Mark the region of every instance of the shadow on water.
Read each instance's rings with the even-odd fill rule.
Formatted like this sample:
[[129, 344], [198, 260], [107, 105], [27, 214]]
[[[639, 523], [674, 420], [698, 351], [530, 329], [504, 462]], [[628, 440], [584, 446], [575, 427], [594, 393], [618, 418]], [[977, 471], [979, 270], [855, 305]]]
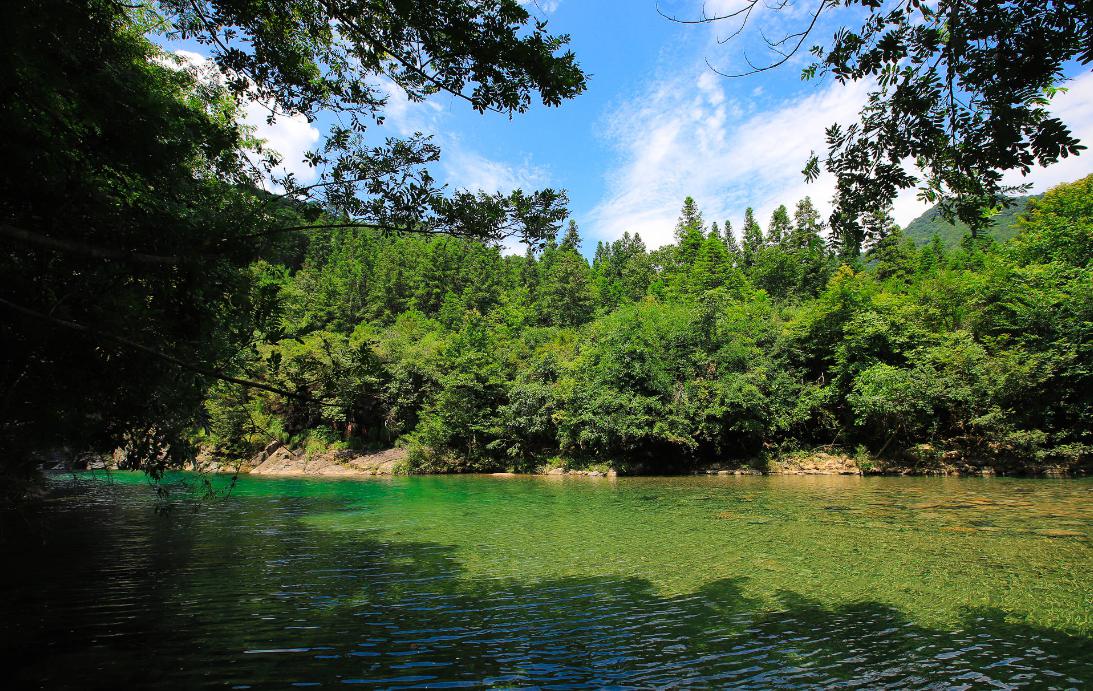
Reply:
[[830, 609], [792, 591], [777, 592], [777, 612], [747, 597], [738, 579], [718, 580], [684, 596], [661, 596], [649, 582], [636, 578], [562, 578], [531, 582], [510, 578], [467, 578], [452, 547], [423, 541], [387, 541], [366, 532], [334, 533], [309, 528], [297, 519], [316, 509], [313, 501], [268, 497], [261, 512], [250, 502], [226, 502], [213, 510], [148, 516], [111, 501], [83, 503], [78, 511], [51, 511], [44, 536], [29, 536], [14, 546], [19, 558], [0, 580], [5, 592], [3, 645], [16, 665], [7, 676], [18, 686], [98, 688], [170, 686], [282, 687], [292, 684], [367, 684], [379, 686], [584, 686], [644, 687], [674, 685], [777, 687], [844, 685], [873, 687], [988, 686], [1073, 687], [1093, 682], [1090, 639], [1008, 620], [995, 609], [967, 610], [956, 628], [938, 629], [920, 626], [892, 607], [870, 601]]

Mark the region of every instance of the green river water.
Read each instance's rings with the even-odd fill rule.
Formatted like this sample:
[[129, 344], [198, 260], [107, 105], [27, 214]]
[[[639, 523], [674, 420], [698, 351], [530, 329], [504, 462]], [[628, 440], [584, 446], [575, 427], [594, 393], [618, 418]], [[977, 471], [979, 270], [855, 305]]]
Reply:
[[339, 481], [242, 477], [229, 496], [205, 500], [184, 491], [196, 476], [174, 475], [169, 499], [158, 500], [141, 475], [116, 473], [106, 476], [56, 476], [44, 504], [4, 521], [3, 640], [12, 688], [282, 688], [294, 685], [615, 687], [1081, 688], [1093, 684], [1093, 480], [794, 477], [587, 478], [458, 476]]

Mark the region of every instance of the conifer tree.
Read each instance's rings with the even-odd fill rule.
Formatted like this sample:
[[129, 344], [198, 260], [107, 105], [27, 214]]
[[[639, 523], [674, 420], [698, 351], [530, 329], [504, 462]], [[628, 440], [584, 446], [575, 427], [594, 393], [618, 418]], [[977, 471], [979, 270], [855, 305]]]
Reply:
[[696, 291], [706, 291], [728, 286], [731, 282], [731, 276], [735, 270], [731, 262], [731, 258], [723, 242], [718, 238], [711, 236], [704, 241], [699, 251], [691, 276], [691, 284]]
[[722, 237], [731, 258], [735, 264], [739, 264], [741, 260], [741, 251], [740, 246], [735, 237], [730, 220], [725, 220], [724, 229]]
[[754, 215], [754, 211], [752, 207], [748, 207], [745, 212], [745, 217], [742, 235], [742, 244], [741, 255], [743, 264], [748, 267], [753, 266], [758, 253], [762, 248], [764, 244], [763, 233], [760, 226], [756, 221]]
[[576, 222], [571, 220], [561, 243], [555, 248], [548, 246], [544, 253], [539, 304], [541, 319], [551, 325], [569, 327], [579, 326], [590, 319], [594, 310], [594, 302], [591, 271], [586, 260], [578, 252], [581, 242]]
[[569, 222], [566, 232], [559, 247], [561, 250], [569, 249], [575, 251], [579, 251], [581, 244], [581, 240], [576, 222], [572, 218]]
[[693, 197], [687, 196], [684, 201], [675, 230], [675, 235], [677, 240], [684, 238], [688, 229], [696, 230], [705, 235], [705, 227], [703, 218]]
[[678, 252], [678, 260], [684, 268], [693, 266], [706, 235], [703, 218], [693, 198], [689, 196], [685, 200], [676, 227], [675, 232], [679, 247]]
[[794, 214], [794, 226], [789, 244], [793, 247], [799, 249], [809, 246], [814, 240], [819, 238], [824, 226], [819, 213], [814, 207], [811, 198], [807, 196], [797, 203]]
[[767, 238], [767, 243], [771, 245], [780, 245], [787, 239], [790, 234], [792, 227], [787, 209], [784, 205], [780, 205], [773, 213], [768, 227]]

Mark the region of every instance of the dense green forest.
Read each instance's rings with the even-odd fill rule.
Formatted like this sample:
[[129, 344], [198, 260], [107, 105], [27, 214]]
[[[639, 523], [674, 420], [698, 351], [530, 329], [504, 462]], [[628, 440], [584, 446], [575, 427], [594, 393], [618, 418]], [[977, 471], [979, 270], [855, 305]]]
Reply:
[[[860, 116], [868, 127], [829, 131], [825, 167], [838, 181], [832, 214], [824, 221], [807, 200], [732, 230], [685, 201], [672, 246], [650, 249], [630, 234], [598, 246], [590, 264], [561, 190], [496, 192], [451, 189], [433, 177], [442, 152], [428, 136], [386, 137], [382, 128], [390, 83], [413, 102], [441, 93], [475, 111], [517, 116], [536, 104], [554, 108], [586, 91], [586, 78], [564, 35], [553, 35], [516, 0], [438, 0], [432, 3], [292, 3], [172, 0], [144, 5], [99, 0], [16, 2], [4, 16], [0, 129], [5, 165], [0, 173], [0, 311], [0, 445], [9, 475], [30, 475], [49, 454], [124, 451], [124, 465], [157, 474], [190, 460], [201, 445], [224, 458], [245, 458], [273, 438], [312, 448], [408, 446], [411, 470], [532, 468], [551, 458], [663, 472], [719, 459], [756, 459], [820, 447], [917, 460], [952, 452], [968, 459], [1027, 466], [1088, 464], [1090, 445], [1090, 178], [1031, 201], [1017, 238], [997, 244], [980, 232], [1005, 189], [999, 171], [1049, 164], [1084, 148], [1046, 108], [1069, 60], [1090, 61], [1087, 15], [1073, 4], [1015, 3], [1005, 12], [963, 14], [962, 33], [944, 28], [958, 5], [907, 3], [905, 12], [871, 13], [863, 35], [896, 31], [884, 48], [838, 36], [805, 74], [852, 81], [890, 74]], [[318, 182], [298, 182], [241, 118], [247, 104], [333, 123], [305, 158]], [[934, 240], [919, 248], [891, 224], [884, 210], [898, 191], [914, 187], [976, 232], [954, 248]], [[193, 40], [207, 53], [212, 77], [189, 68], [159, 44]], [[1011, 70], [1011, 54], [981, 47], [980, 33], [1028, 58]], [[941, 72], [971, 100], [957, 106]], [[896, 162], [913, 158], [923, 170], [917, 178]], [[888, 126], [890, 116], [915, 122], [911, 129]], [[805, 177], [819, 175], [821, 160], [812, 156]], [[1027, 16], [1044, 19], [1027, 35]]]
[[971, 462], [1021, 468], [1086, 465], [1093, 447], [1093, 350], [1089, 346], [1093, 317], [1093, 180], [1091, 176], [1031, 202], [1018, 237], [1004, 244], [981, 238], [947, 250], [938, 238], [920, 250], [895, 227], [859, 259], [840, 258], [824, 241], [824, 226], [809, 199], [778, 208], [763, 227], [748, 208], [739, 236], [727, 224], [707, 223], [691, 198], [683, 202], [674, 244], [650, 251], [636, 234], [597, 245], [591, 264], [583, 257], [576, 223], [537, 251], [507, 255], [499, 247], [447, 237], [392, 236], [361, 229], [314, 232], [294, 267], [262, 262], [252, 268], [278, 315], [243, 368], [281, 389], [304, 394], [309, 401], [223, 384], [209, 402], [209, 441], [225, 455], [247, 456], [275, 438], [318, 447], [407, 444], [412, 471], [532, 469], [559, 455], [569, 465], [596, 463], [667, 472], [727, 458], [742, 461], [829, 446], [926, 464], [951, 451]]

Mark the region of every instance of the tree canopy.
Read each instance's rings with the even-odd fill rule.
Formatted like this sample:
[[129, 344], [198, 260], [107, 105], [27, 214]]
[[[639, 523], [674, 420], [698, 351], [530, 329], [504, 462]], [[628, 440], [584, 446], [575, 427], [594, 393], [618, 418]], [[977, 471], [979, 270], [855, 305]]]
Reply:
[[[378, 139], [372, 131], [382, 122], [388, 82], [417, 100], [442, 89], [478, 109], [520, 114], [535, 98], [554, 106], [584, 90], [584, 77], [563, 37], [552, 36], [514, 0], [374, 3], [335, 1], [289, 3], [173, 2], [127, 5], [106, 0], [16, 2], [4, 16], [5, 52], [0, 65], [6, 95], [0, 114], [6, 166], [0, 177], [0, 233], [8, 242], [1, 260], [7, 281], [0, 292], [3, 408], [0, 440], [9, 450], [4, 461], [22, 470], [33, 466], [29, 451], [46, 447], [81, 450], [125, 448], [128, 465], [156, 470], [193, 452], [188, 435], [203, 424], [202, 398], [214, 380], [270, 389], [274, 383], [254, 381], [242, 366], [256, 346], [256, 333], [276, 334], [281, 327], [272, 312], [279, 272], [297, 269], [308, 244], [305, 234], [366, 225], [386, 232], [447, 233], [495, 241], [512, 234], [534, 244], [553, 234], [567, 214], [565, 194], [551, 190], [500, 192], [444, 189], [428, 171], [441, 152], [425, 137]], [[271, 118], [333, 111], [340, 119], [308, 159], [320, 178], [310, 186], [274, 173], [278, 160], [241, 122], [241, 108], [250, 100], [266, 105]], [[207, 46], [218, 72], [212, 76], [185, 68], [149, 40], [149, 32], [196, 39]], [[301, 391], [277, 389], [304, 406], [317, 404]]]
[[[847, 258], [823, 242], [812, 203], [802, 199], [779, 243], [759, 232], [751, 265], [731, 249], [728, 236], [701, 235], [693, 255], [685, 249], [691, 233], [651, 253], [636, 235], [599, 243], [591, 265], [580, 253], [576, 224], [541, 250], [515, 256], [471, 240], [385, 235], [375, 230], [349, 229], [310, 245], [300, 270], [276, 272], [285, 327], [253, 356], [247, 371], [266, 374], [275, 387], [338, 400], [327, 405], [289, 399], [280, 394], [227, 385], [208, 401], [214, 432], [201, 440], [224, 459], [245, 459], [273, 439], [306, 447], [363, 449], [399, 443], [410, 449], [410, 469], [419, 471], [526, 470], [548, 463], [595, 464], [667, 473], [717, 461], [759, 463], [766, 458], [821, 446], [933, 469], [944, 457], [1021, 472], [1045, 467], [1086, 468], [1093, 448], [1088, 354], [1090, 178], [1051, 191], [1030, 209], [1018, 237], [1008, 243], [917, 246], [896, 227], [859, 258]], [[700, 212], [693, 200], [680, 211], [680, 227], [687, 228]], [[789, 218], [788, 206], [773, 213], [774, 226]]]

